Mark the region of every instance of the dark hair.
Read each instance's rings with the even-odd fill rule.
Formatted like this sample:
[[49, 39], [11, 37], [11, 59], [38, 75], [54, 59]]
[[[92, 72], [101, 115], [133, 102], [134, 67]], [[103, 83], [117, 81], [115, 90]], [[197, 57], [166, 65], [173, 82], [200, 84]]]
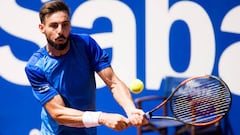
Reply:
[[39, 14], [40, 19], [41, 23], [44, 23], [45, 21], [45, 17], [50, 14], [60, 11], [64, 11], [65, 12], [69, 15], [70, 15], [70, 12], [68, 6], [61, 0], [53, 0], [55, 1], [51, 1], [44, 4], [41, 8]]

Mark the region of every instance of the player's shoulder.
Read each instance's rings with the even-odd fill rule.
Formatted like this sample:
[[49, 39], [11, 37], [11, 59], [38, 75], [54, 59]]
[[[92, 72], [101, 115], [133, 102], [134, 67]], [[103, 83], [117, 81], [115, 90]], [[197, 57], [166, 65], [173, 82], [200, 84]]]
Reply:
[[71, 33], [70, 37], [72, 41], [77, 41], [77, 43], [81, 42], [88, 43], [92, 40], [94, 39], [88, 34], [82, 33], [78, 34], [80, 33]]
[[27, 63], [27, 67], [29, 65], [36, 65], [36, 63], [40, 63], [39, 62], [44, 60], [44, 58], [47, 54], [46, 53], [46, 49], [45, 48], [41, 48], [39, 49], [35, 52], [33, 54], [29, 59]]

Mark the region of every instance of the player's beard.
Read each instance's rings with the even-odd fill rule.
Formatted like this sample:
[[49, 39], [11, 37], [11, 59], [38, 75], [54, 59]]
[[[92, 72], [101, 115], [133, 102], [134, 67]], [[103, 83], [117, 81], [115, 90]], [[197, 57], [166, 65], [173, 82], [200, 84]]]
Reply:
[[54, 40], [56, 40], [60, 38], [67, 39], [65, 43], [61, 44], [57, 44], [52, 40], [48, 38], [47, 39], [48, 44], [57, 50], [64, 50], [67, 46], [69, 42], [69, 37], [66, 37], [62, 35], [61, 35]]

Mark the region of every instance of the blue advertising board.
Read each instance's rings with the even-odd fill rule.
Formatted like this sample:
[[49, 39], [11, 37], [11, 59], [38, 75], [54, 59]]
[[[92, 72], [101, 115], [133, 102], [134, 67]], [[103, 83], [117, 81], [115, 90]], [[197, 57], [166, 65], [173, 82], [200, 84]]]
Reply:
[[[72, 33], [88, 33], [105, 49], [111, 54], [112, 65], [119, 77], [128, 85], [135, 77], [143, 80], [145, 87], [144, 91], [139, 94], [133, 94], [133, 98], [154, 94], [162, 94], [161, 83], [165, 76], [174, 76], [183, 77], [206, 74], [212, 74], [221, 77], [229, 86], [233, 95], [233, 102], [229, 115], [228, 124], [225, 130], [225, 134], [240, 134], [238, 127], [238, 123], [240, 122], [238, 101], [240, 103], [240, 41], [240, 0], [132, 0], [65, 0], [71, 10]], [[45, 37], [41, 33], [38, 28], [39, 21], [38, 12], [43, 3], [49, 0], [0, 0], [0, 100], [0, 135], [39, 135], [40, 123], [40, 104], [33, 98], [30, 86], [25, 74], [24, 69], [27, 61], [33, 52], [46, 44]], [[109, 90], [99, 78], [97, 78], [97, 108], [102, 111], [124, 113], [114, 100]], [[118, 132], [114, 131], [101, 125], [98, 129], [98, 135], [114, 134], [131, 135], [136, 133], [136, 127], [131, 127], [124, 131]]]

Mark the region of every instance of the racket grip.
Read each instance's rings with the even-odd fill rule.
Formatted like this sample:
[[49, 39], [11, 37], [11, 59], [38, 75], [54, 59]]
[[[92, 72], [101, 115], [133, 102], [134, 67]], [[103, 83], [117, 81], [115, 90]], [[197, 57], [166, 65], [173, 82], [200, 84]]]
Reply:
[[145, 115], [147, 119], [151, 119], [151, 114], [152, 116], [151, 112], [146, 112]]

